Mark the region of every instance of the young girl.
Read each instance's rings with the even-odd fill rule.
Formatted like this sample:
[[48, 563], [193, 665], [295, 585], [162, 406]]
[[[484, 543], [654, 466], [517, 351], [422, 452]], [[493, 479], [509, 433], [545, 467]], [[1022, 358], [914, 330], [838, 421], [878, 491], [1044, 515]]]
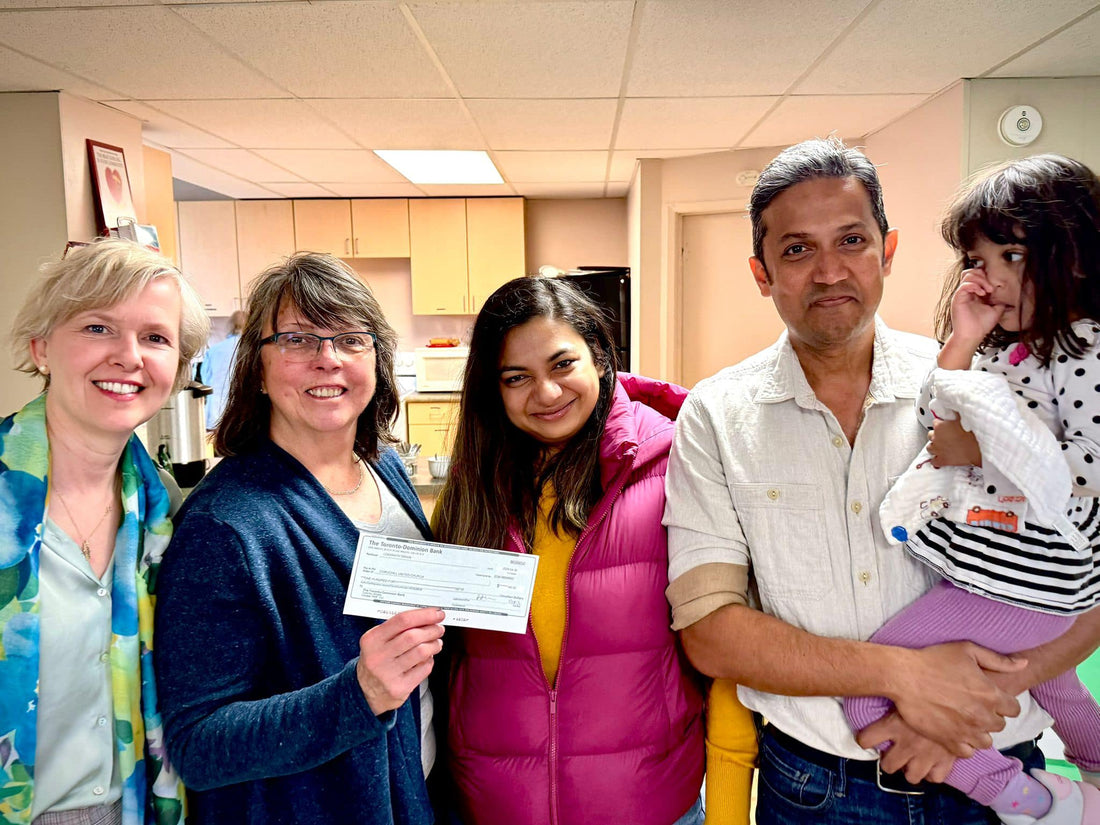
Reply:
[[[637, 825], [701, 825], [700, 789], [704, 770], [703, 699], [699, 683], [669, 626], [666, 531], [662, 525], [665, 473], [675, 417], [687, 393], [680, 387], [615, 372], [613, 342], [599, 309], [571, 283], [543, 278], [520, 278], [503, 285], [484, 304], [473, 329], [451, 472], [436, 509], [434, 529], [437, 540], [539, 555], [539, 562], [527, 634], [461, 630], [450, 692], [450, 761], [464, 825], [581, 825], [622, 822]], [[754, 736], [751, 719], [730, 689], [722, 697], [724, 760], [726, 788], [714, 794], [718, 809], [733, 810], [723, 821], [747, 823]], [[740, 760], [737, 747], [752, 751]]]
[[[918, 405], [921, 418], [931, 427], [937, 403], [928, 388], [937, 384], [968, 387], [966, 375], [944, 371], [978, 370], [988, 374], [970, 378], [985, 390], [1005, 390], [993, 374], [1008, 382], [1006, 419], [941, 422], [928, 449], [921, 454], [885, 500], [879, 513], [886, 534], [944, 575], [946, 580], [885, 625], [871, 640], [913, 648], [966, 638], [1004, 654], [1029, 649], [1062, 636], [1078, 616], [1100, 604], [1100, 304], [1100, 182], [1083, 164], [1059, 156], [1042, 155], [1008, 163], [976, 179], [960, 193], [943, 223], [944, 238], [963, 258], [946, 284], [937, 315], [938, 334], [946, 340]], [[1019, 763], [990, 748], [955, 762], [946, 782], [993, 809], [1003, 823], [1100, 824], [1100, 709], [1072, 669], [1030, 690], [1035, 700], [1055, 718], [1055, 728], [1085, 780], [1077, 784], [1044, 771], [1024, 774]], [[1015, 461], [998, 468], [990, 456], [1012, 454], [1015, 436], [1050, 438], [1036, 418], [1049, 428], [1057, 478], [1028, 478], [1036, 463]], [[881, 717], [889, 707], [888, 701], [872, 697], [844, 702], [851, 725], [858, 730]], [[1041, 519], [1043, 499], [1059, 488], [1065, 492], [1052, 518]], [[967, 409], [993, 409], [995, 392], [967, 399]], [[1032, 496], [1005, 485], [1005, 478], [1020, 479]], [[918, 501], [922, 513], [911, 519], [902, 510]], [[967, 429], [993, 433], [980, 442]], [[988, 497], [989, 505], [975, 505], [975, 497]]]

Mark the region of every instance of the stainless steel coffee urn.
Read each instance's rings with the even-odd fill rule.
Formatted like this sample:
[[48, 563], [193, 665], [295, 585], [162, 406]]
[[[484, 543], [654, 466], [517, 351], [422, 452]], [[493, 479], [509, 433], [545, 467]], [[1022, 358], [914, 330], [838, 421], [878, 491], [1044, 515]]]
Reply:
[[170, 470], [181, 488], [193, 488], [203, 476], [207, 470], [206, 451], [205, 398], [212, 393], [212, 388], [192, 380], [185, 388], [171, 396], [163, 408], [148, 422], [147, 429], [150, 451], [154, 459], [160, 466]]

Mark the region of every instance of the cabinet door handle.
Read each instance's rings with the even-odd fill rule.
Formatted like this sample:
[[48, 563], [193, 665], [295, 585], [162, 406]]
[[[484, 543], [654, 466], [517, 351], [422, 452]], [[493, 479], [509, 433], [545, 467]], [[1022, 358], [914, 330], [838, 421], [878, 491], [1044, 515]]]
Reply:
[[350, 245], [350, 238], [345, 238], [345, 254], [346, 256], [351, 254]]
[[353, 251], [354, 255], [358, 256], [359, 252], [359, 240], [356, 236], [353, 241]]
[[466, 308], [467, 300], [466, 296], [464, 295], [462, 300], [463, 304], [463, 310], [464, 314], [466, 312]]

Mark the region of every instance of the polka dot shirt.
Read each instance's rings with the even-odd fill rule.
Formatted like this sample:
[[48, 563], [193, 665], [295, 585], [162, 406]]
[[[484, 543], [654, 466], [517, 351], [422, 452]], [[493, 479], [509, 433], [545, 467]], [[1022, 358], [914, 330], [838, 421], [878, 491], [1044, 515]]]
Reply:
[[[1046, 424], [1059, 440], [1072, 477], [1074, 496], [1100, 496], [1100, 321], [1085, 320], [1075, 323], [1073, 330], [1086, 347], [1083, 357], [1075, 358], [1056, 345], [1049, 367], [1044, 369], [1032, 354], [1013, 365], [1011, 356], [1016, 344], [1000, 349], [991, 349], [976, 356], [972, 368], [1004, 375], [1013, 391], [1026, 401], [1026, 406]], [[927, 380], [918, 401], [918, 412], [923, 423], [931, 428], [933, 419], [928, 410], [928, 385]]]

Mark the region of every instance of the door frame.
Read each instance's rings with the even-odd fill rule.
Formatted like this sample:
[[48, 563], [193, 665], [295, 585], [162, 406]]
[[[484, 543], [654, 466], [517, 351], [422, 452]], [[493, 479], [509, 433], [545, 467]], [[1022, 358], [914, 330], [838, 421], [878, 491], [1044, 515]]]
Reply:
[[666, 297], [665, 312], [661, 317], [662, 324], [661, 337], [667, 344], [661, 354], [661, 373], [674, 383], [682, 383], [683, 375], [683, 217], [688, 216], [722, 213], [747, 213], [747, 201], [731, 199], [721, 199], [710, 201], [693, 201], [671, 202], [665, 204], [662, 216], [662, 232], [665, 253], [662, 257], [661, 290]]

